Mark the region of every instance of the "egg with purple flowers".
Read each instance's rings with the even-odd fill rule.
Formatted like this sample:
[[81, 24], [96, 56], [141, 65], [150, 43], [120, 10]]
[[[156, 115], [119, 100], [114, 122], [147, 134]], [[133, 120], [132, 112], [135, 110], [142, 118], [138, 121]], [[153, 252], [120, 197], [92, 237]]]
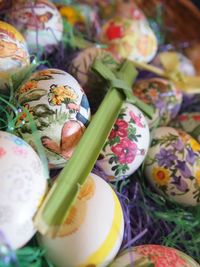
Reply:
[[185, 132], [181, 130], [168, 127], [161, 127], [154, 130], [152, 134], [152, 140], [151, 145], [148, 151], [144, 166], [145, 176], [156, 190], [160, 194], [174, 202], [178, 203], [185, 206], [195, 206], [200, 204], [200, 144], [195, 139]]

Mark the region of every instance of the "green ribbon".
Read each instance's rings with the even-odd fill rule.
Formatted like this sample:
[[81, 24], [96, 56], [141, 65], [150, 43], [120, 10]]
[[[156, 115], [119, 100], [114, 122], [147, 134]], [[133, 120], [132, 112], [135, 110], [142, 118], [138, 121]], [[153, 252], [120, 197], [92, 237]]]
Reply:
[[[131, 73], [133, 73], [133, 65], [129, 60], [125, 61], [120, 70], [120, 72], [116, 72], [116, 74], [110, 70], [110, 69], [98, 59], [94, 61], [92, 68], [95, 72], [99, 73], [103, 78], [109, 82], [110, 86], [110, 87], [115, 88], [121, 91], [125, 95], [126, 99], [126, 101], [137, 106], [140, 110], [144, 112], [146, 116], [152, 119], [154, 112], [154, 108], [151, 106], [146, 104], [139, 99], [135, 96], [134, 95], [131, 87], [133, 82], [129, 80], [129, 82], [127, 77], [130, 77]], [[137, 73], [134, 69], [135, 73], [135, 78], [137, 75]]]

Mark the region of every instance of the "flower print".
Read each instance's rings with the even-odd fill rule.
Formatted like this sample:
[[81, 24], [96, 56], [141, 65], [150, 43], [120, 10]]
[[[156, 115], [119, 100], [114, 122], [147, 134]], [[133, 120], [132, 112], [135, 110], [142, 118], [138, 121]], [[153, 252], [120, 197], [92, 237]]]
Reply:
[[118, 136], [123, 138], [127, 136], [127, 132], [128, 124], [126, 121], [119, 119], [117, 119], [111, 132], [109, 136], [109, 139], [113, 139], [114, 137]]
[[185, 147], [184, 143], [179, 139], [174, 143], [172, 145], [175, 149], [179, 151], [183, 151], [183, 150]]
[[187, 152], [186, 161], [187, 162], [192, 165], [193, 163], [194, 165], [195, 159], [195, 155], [194, 151], [190, 148], [187, 148]]
[[156, 89], [152, 88], [151, 89], [150, 88], [148, 92], [149, 96], [153, 99], [152, 100], [156, 101], [157, 100], [159, 95], [158, 96], [158, 91]]
[[193, 120], [198, 121], [200, 121], [200, 115], [194, 115], [192, 116]]
[[124, 29], [122, 25], [119, 25], [115, 24], [114, 20], [113, 22], [111, 22], [105, 33], [109, 41], [115, 40], [116, 39], [123, 38], [124, 36]]
[[184, 192], [188, 192], [189, 188], [188, 189], [188, 185], [185, 180], [180, 177], [182, 176], [176, 176], [174, 175], [173, 177], [172, 184], [176, 185], [176, 187], [179, 191]]
[[184, 178], [188, 178], [192, 176], [191, 172], [187, 165], [185, 161], [183, 161], [177, 160], [177, 166], [176, 164], [177, 169], [179, 169], [181, 173], [181, 174]]
[[6, 154], [6, 150], [2, 147], [0, 147], [0, 158], [1, 158]]
[[27, 110], [25, 111], [21, 109], [19, 111], [17, 120], [16, 125], [16, 126], [19, 125], [26, 123], [24, 122], [29, 122], [28, 115], [29, 114], [31, 116], [33, 116], [33, 111], [31, 109], [29, 104], [26, 104], [22, 107], [25, 107], [23, 108]]
[[177, 161], [177, 157], [178, 156], [174, 155], [174, 153], [172, 149], [166, 150], [168, 149], [161, 148], [160, 153], [156, 155], [156, 160], [158, 161], [158, 165], [161, 166], [168, 167], [168, 168], [175, 164], [176, 159]]
[[161, 167], [154, 167], [152, 172], [153, 178], [155, 181], [155, 183], [161, 186], [167, 185], [170, 179], [170, 177], [168, 169]]
[[20, 94], [27, 92], [33, 89], [37, 89], [37, 81], [31, 80], [29, 81], [27, 81], [20, 89]]
[[189, 116], [187, 115], [181, 115], [178, 117], [179, 121], [187, 121], [189, 118]]
[[54, 84], [50, 86], [50, 93], [48, 95], [49, 98], [48, 99], [50, 104], [55, 105], [60, 105], [65, 102], [68, 103], [77, 99], [77, 95], [71, 87], [64, 85], [66, 86], [60, 85], [58, 86]]
[[141, 113], [139, 116], [135, 115], [131, 110], [129, 113], [129, 114], [131, 118], [135, 123], [138, 127], [143, 128], [144, 128], [144, 126], [141, 122]]
[[200, 146], [199, 141], [198, 143], [195, 139], [191, 138], [190, 137], [188, 144], [189, 142], [189, 144], [193, 150], [194, 151], [199, 151], [200, 153]]
[[123, 138], [120, 143], [116, 145], [111, 148], [112, 152], [115, 153], [118, 158], [120, 163], [123, 164], [129, 164], [133, 162], [136, 156], [137, 151], [138, 149], [136, 143], [131, 142], [128, 138]]
[[161, 111], [165, 108], [166, 104], [164, 101], [165, 100], [160, 100], [155, 103], [155, 107]]
[[196, 181], [199, 187], [200, 187], [200, 169], [196, 171], [195, 174]]

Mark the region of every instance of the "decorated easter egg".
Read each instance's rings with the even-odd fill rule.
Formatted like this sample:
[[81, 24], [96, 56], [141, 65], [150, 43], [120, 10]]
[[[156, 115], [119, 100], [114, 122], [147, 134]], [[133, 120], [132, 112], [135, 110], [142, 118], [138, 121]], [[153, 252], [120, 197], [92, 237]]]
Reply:
[[118, 59], [126, 59], [138, 61], [143, 62], [148, 62], [152, 60], [156, 53], [157, 49], [157, 41], [155, 36], [153, 32], [147, 23], [142, 21], [136, 20], [127, 19], [122, 17], [114, 17], [106, 22], [103, 26], [99, 36], [100, 40], [108, 46], [108, 50]]
[[182, 93], [178, 88], [177, 89], [173, 83], [167, 80], [159, 78], [150, 78], [152, 79], [142, 80], [135, 83], [133, 87], [133, 91], [134, 95], [141, 99], [141, 100], [147, 104], [151, 104], [152, 105], [157, 109], [158, 109], [160, 118], [160, 125], [167, 125], [171, 120], [171, 119], [175, 118], [179, 111], [181, 106], [182, 100]]
[[[19, 111], [18, 121], [15, 126], [16, 133], [21, 136], [34, 147], [34, 135], [32, 134], [33, 128], [33, 122], [36, 126], [38, 135], [45, 150], [51, 168], [57, 168], [63, 166], [71, 156], [89, 121], [90, 115], [90, 110], [88, 101], [86, 96], [79, 84], [70, 74], [58, 69], [47, 69], [36, 72], [32, 75], [26, 83], [21, 86], [17, 93], [17, 98], [19, 103], [22, 107]], [[31, 117], [31, 121], [28, 117], [27, 111]]]
[[99, 29], [99, 23], [97, 15], [96, 10], [88, 5], [84, 4], [69, 5], [59, 4], [56, 6], [65, 20], [79, 31], [86, 35], [85, 37], [90, 39], [94, 37]]
[[47, 50], [52, 51], [53, 47], [57, 45], [60, 40], [61, 42], [63, 31], [63, 27], [62, 18], [59, 12], [55, 6], [51, 1], [47, 0], [38, 0], [34, 1], [28, 0], [29, 1], [21, 0], [17, 0], [13, 2], [13, 7], [8, 17], [9, 21], [23, 34], [27, 42], [30, 51], [35, 51], [39, 48], [45, 48], [46, 52]]
[[169, 127], [161, 127], [154, 130], [152, 134], [152, 140], [150, 148], [149, 148], [145, 162], [145, 175], [149, 181], [159, 193], [173, 201], [186, 206], [194, 206], [200, 204], [200, 144], [192, 137], [183, 131]]
[[144, 159], [148, 149], [150, 140], [149, 129], [147, 122], [144, 116], [140, 110], [136, 107], [128, 103], [124, 103], [119, 115], [102, 150], [98, 160], [97, 160], [96, 164], [108, 177], [111, 181], [128, 177], [140, 166]]
[[0, 169], [1, 173], [0, 184], [0, 228], [8, 241], [14, 249], [18, 249], [27, 243], [32, 238], [35, 233], [32, 219], [44, 196], [47, 185], [44, 170], [40, 159], [34, 150], [24, 141], [16, 136], [6, 132], [0, 131]]
[[161, 267], [199, 267], [200, 265], [196, 262], [189, 256], [182, 252], [176, 249], [159, 245], [152, 245], [148, 244], [150, 245], [142, 245], [128, 249], [126, 250], [117, 257], [109, 267], [126, 267], [130, 266], [139, 267], [148, 267], [152, 266]]
[[52, 239], [46, 236], [38, 235], [39, 242], [46, 252], [46, 257], [52, 261], [57, 267], [64, 267], [68, 266], [72, 267], [87, 266], [99, 266], [103, 267], [108, 265], [116, 255], [119, 249], [123, 239], [124, 223], [122, 210], [118, 199], [115, 193], [109, 185], [100, 177], [94, 174], [90, 174], [85, 184], [81, 189], [74, 205], [72, 206], [68, 216], [64, 225], [62, 226], [58, 237]]
[[177, 128], [181, 128], [182, 129], [189, 134], [194, 137], [200, 142], [200, 112], [184, 112], [177, 116], [170, 124], [170, 126]]
[[22, 35], [11, 25], [2, 21], [0, 21], [0, 91], [8, 89], [9, 81], [10, 78], [15, 74], [15, 75], [21, 71], [23, 71], [25, 67], [29, 66], [29, 54], [27, 48], [26, 43]]

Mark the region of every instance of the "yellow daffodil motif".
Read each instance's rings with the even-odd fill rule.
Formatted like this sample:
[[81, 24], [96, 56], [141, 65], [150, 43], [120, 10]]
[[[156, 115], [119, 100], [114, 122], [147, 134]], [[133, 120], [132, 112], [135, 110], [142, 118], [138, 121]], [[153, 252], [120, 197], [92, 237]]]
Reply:
[[196, 171], [195, 175], [196, 181], [199, 187], [200, 187], [200, 169]]
[[194, 151], [200, 151], [200, 146], [199, 141], [198, 143], [195, 139], [191, 138], [189, 141], [189, 143], [191, 147], [193, 150]]
[[169, 171], [166, 169], [162, 167], [154, 167], [152, 172], [153, 178], [156, 184], [160, 186], [163, 186], [168, 184], [170, 178]]

